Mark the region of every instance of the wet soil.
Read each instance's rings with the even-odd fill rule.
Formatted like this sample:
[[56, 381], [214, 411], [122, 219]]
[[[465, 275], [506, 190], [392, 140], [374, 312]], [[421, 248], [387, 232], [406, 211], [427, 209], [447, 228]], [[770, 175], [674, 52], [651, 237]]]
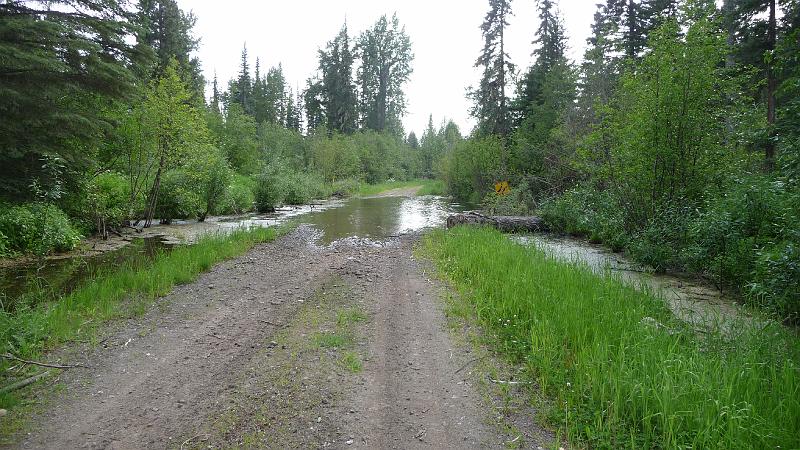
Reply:
[[51, 399], [14, 446], [21, 448], [355, 448], [495, 448], [509, 445], [548, 446], [554, 439], [524, 412], [497, 416], [491, 395], [480, 388], [486, 382], [482, 371], [464, 368], [475, 362], [474, 351], [457, 329], [449, 333], [440, 295], [442, 286], [426, 277], [426, 265], [414, 259], [412, 250], [420, 235], [413, 233], [377, 242], [350, 237], [321, 247], [317, 230], [303, 226], [272, 243], [259, 246], [242, 257], [220, 264], [193, 283], [177, 287], [171, 294], [156, 301], [144, 316], [110, 326], [98, 345], [79, 344], [56, 351], [49, 359], [83, 364], [92, 368], [65, 371], [35, 388], [38, 394]]

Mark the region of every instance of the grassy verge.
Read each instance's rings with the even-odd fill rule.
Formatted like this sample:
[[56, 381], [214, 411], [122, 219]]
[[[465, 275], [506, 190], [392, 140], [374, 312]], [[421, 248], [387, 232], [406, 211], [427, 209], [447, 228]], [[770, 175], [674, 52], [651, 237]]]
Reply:
[[[151, 300], [169, 293], [175, 285], [191, 282], [201, 273], [210, 269], [215, 263], [241, 255], [257, 244], [273, 241], [284, 229], [257, 229], [237, 231], [230, 234], [209, 236], [190, 246], [183, 246], [157, 256], [153, 262], [146, 266], [131, 264], [97, 277], [58, 301], [18, 310], [13, 313], [0, 313], [0, 354], [11, 353], [24, 359], [35, 359], [45, 351], [77, 337], [91, 338], [95, 329], [104, 322], [116, 318], [142, 314]], [[5, 385], [31, 374], [25, 371], [9, 372], [12, 362], [1, 360], [0, 365], [0, 383]], [[18, 399], [16, 393], [0, 394], [0, 409], [15, 405]]]
[[444, 185], [442, 181], [438, 180], [420, 179], [405, 181], [394, 181], [375, 184], [362, 184], [357, 195], [364, 196], [376, 195], [391, 190], [408, 188], [420, 186], [421, 188], [417, 195], [444, 195]]
[[672, 316], [662, 300], [648, 293], [638, 291], [614, 279], [601, 277], [584, 267], [554, 260], [541, 252], [517, 245], [495, 231], [460, 228], [446, 232], [435, 232], [426, 237], [423, 249], [474, 310], [478, 321], [491, 334], [496, 335], [495, 346], [515, 362], [522, 365], [551, 402], [550, 421], [575, 444], [604, 448], [800, 448], [800, 339], [777, 324], [760, 329], [742, 326], [735, 336], [711, 334], [700, 336]]

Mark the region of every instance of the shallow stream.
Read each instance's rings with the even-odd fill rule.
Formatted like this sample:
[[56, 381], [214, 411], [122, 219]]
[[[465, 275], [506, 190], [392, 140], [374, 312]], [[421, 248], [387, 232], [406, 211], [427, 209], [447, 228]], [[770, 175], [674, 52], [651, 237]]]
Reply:
[[23, 301], [30, 303], [42, 299], [56, 298], [71, 291], [100, 272], [125, 264], [146, 264], [159, 252], [168, 251], [176, 245], [190, 244], [204, 234], [223, 233], [244, 227], [271, 227], [295, 218], [318, 229], [321, 233], [321, 242], [326, 245], [341, 239], [351, 237], [378, 240], [431, 227], [441, 227], [450, 213], [464, 210], [461, 206], [444, 197], [426, 196], [379, 196], [326, 201], [313, 205], [283, 208], [273, 213], [208, 218], [205, 222], [177, 221], [171, 225], [157, 225], [139, 233], [127, 229], [122, 236], [112, 236], [109, 240], [87, 239], [78, 250], [70, 254], [58, 255], [39, 261], [6, 262], [0, 266], [0, 310], [12, 311]]
[[[209, 218], [206, 222], [179, 221], [171, 225], [158, 225], [138, 233], [131, 230], [105, 241], [94, 238], [87, 239], [78, 251], [37, 261], [0, 265], [0, 302], [4, 311], [13, 311], [21, 301], [32, 303], [39, 299], [58, 298], [104, 270], [110, 270], [123, 264], [147, 264], [159, 252], [169, 251], [176, 245], [190, 244], [204, 234], [223, 233], [243, 227], [270, 227], [294, 219], [320, 230], [320, 242], [325, 245], [348, 237], [376, 241], [427, 228], [443, 226], [448, 215], [466, 209], [446, 198], [433, 196], [378, 196], [373, 197], [326, 201], [315, 205], [284, 208], [273, 213]], [[742, 316], [741, 308], [714, 287], [695, 280], [647, 273], [621, 256], [586, 242], [570, 238], [547, 235], [511, 237], [524, 245], [534, 245], [560, 259], [578, 262], [599, 273], [617, 277], [626, 282], [662, 295], [678, 317], [694, 324], [706, 326]]]

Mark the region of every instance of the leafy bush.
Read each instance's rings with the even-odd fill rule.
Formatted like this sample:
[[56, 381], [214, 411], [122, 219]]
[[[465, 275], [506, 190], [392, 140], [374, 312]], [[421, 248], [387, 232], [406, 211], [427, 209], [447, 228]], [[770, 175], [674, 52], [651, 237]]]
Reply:
[[800, 229], [791, 238], [777, 243], [769, 245], [758, 252], [748, 293], [750, 298], [760, 305], [776, 312], [787, 321], [793, 323], [800, 321]]
[[445, 182], [449, 193], [458, 200], [475, 204], [479, 203], [492, 188], [493, 184], [499, 179], [499, 172], [501, 157], [505, 151], [502, 142], [499, 138], [493, 136], [487, 138], [464, 141], [457, 143], [445, 163]]
[[566, 192], [561, 196], [544, 202], [539, 209], [539, 213], [544, 221], [552, 230], [578, 236], [588, 237], [592, 242], [605, 244], [609, 246], [615, 251], [620, 251], [627, 245], [629, 238], [625, 231], [623, 215], [618, 201], [611, 191], [599, 191], [588, 185], [584, 185]]
[[252, 210], [254, 206], [255, 200], [254, 192], [256, 185], [255, 179], [240, 175], [234, 175], [228, 188], [218, 211], [221, 214], [241, 214]]
[[175, 170], [166, 173], [163, 177], [159, 194], [158, 206], [156, 209], [156, 216], [160, 219], [162, 223], [171, 223], [173, 219], [183, 219], [196, 217], [204, 211], [204, 204], [195, 181], [191, 175], [183, 170]]
[[333, 183], [330, 188], [330, 195], [335, 197], [344, 198], [348, 197], [354, 194], [359, 191], [360, 187], [360, 180], [352, 178], [347, 178], [349, 179], [339, 180]]
[[282, 203], [285, 195], [285, 183], [282, 179], [282, 171], [278, 164], [270, 164], [265, 167], [256, 179], [256, 184], [254, 192], [256, 208], [258, 212], [270, 212], [274, 211], [275, 207]]
[[105, 172], [92, 179], [88, 186], [87, 201], [88, 205], [91, 210], [92, 221], [94, 225], [94, 230], [99, 230], [103, 224], [113, 226], [118, 225], [133, 214], [130, 198], [130, 186], [125, 176], [116, 172]]
[[16, 206], [0, 205], [0, 232], [3, 236], [0, 242], [5, 241], [0, 248], [5, 254], [24, 253], [30, 253], [42, 255], [55, 251], [67, 251], [72, 249], [80, 242], [81, 236], [72, 224], [66, 214], [56, 206], [48, 203], [32, 203]]
[[486, 195], [482, 202], [482, 208], [490, 214], [495, 215], [527, 215], [533, 208], [534, 200], [526, 183], [523, 182], [519, 185], [511, 187], [511, 192], [507, 195], [499, 195], [495, 192], [491, 192]]
[[10, 244], [8, 238], [1, 231], [0, 234], [0, 257], [5, 257], [10, 256], [11, 253], [10, 248]]

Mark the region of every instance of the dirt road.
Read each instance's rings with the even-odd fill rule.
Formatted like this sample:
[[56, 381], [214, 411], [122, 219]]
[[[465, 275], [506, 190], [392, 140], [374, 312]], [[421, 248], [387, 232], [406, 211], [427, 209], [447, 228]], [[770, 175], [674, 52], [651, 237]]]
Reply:
[[304, 226], [273, 243], [259, 246], [243, 257], [219, 265], [192, 284], [179, 287], [153, 305], [144, 316], [110, 329], [101, 346], [69, 348], [58, 353], [62, 360], [85, 363], [93, 369], [76, 369], [60, 374], [58, 393], [47, 403], [46, 412], [33, 420], [32, 432], [19, 441], [20, 448], [218, 448], [222, 447], [309, 448], [468, 448], [504, 447], [513, 441], [535, 448], [551, 438], [525, 418], [526, 430], [510, 432], [477, 384], [475, 371], [462, 369], [474, 358], [468, 345], [455, 344], [445, 325], [438, 285], [425, 276], [425, 266], [411, 256], [417, 236], [406, 236], [378, 244], [351, 238], [323, 248], [315, 244], [315, 230]]

